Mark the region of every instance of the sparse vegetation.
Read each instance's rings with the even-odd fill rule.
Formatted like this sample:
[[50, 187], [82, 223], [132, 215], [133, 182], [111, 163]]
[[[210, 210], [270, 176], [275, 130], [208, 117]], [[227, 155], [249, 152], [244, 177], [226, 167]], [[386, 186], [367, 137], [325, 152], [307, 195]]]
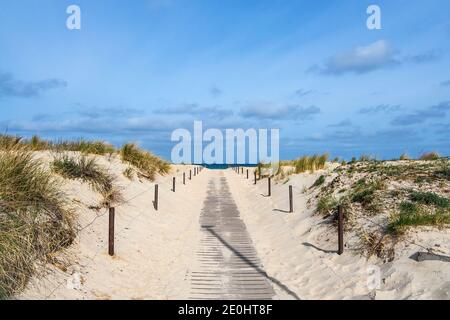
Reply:
[[321, 198], [320, 198], [317, 204], [317, 210], [316, 208], [317, 213], [324, 215], [328, 215], [335, 211], [339, 203], [337, 199], [335, 197], [331, 196], [325, 196]]
[[438, 160], [440, 157], [440, 155], [436, 152], [427, 152], [429, 153], [425, 153], [420, 156], [419, 160], [430, 161], [434, 160]]
[[52, 150], [61, 151], [77, 151], [85, 154], [89, 154], [104, 155], [116, 153], [116, 149], [111, 145], [105, 142], [101, 141], [88, 141], [81, 139], [77, 141], [61, 141], [56, 143], [52, 145]]
[[311, 187], [312, 188], [314, 188], [322, 185], [325, 181], [325, 176], [323, 175], [321, 175], [313, 184]]
[[408, 154], [404, 153], [400, 156], [399, 160], [409, 160], [411, 159]]
[[152, 154], [143, 150], [139, 148], [134, 144], [126, 144], [121, 148], [120, 152], [122, 160], [131, 164], [136, 167], [141, 175], [150, 180], [153, 181], [156, 173], [163, 174], [167, 174], [170, 170], [170, 164]]
[[433, 213], [434, 212], [428, 212], [422, 207], [414, 203], [410, 202], [402, 202], [399, 207], [399, 211], [391, 215], [387, 229], [389, 233], [394, 233], [399, 234], [404, 233], [409, 227], [418, 226], [432, 226], [441, 227], [446, 224], [450, 223], [450, 211], [442, 209], [437, 210]]
[[383, 182], [379, 180], [373, 181], [369, 183], [365, 180], [361, 178], [354, 186], [351, 196], [351, 201], [355, 202], [362, 204], [360, 205], [367, 206], [373, 203], [376, 190], [381, 190], [385, 188], [385, 186]]
[[445, 227], [450, 223], [450, 209], [449, 158], [437, 158], [435, 153], [434, 157], [424, 157], [437, 160], [419, 161], [415, 160], [405, 161], [370, 161], [366, 159], [362, 161], [354, 161], [344, 166], [339, 166], [329, 175], [335, 177], [328, 182], [323, 183], [316, 196], [310, 200], [309, 204], [315, 204], [318, 212], [324, 214], [328, 219], [336, 209], [336, 205], [341, 204], [345, 207], [346, 219], [346, 232], [350, 232], [358, 241], [349, 240], [348, 245], [364, 254], [369, 256], [375, 254], [382, 258], [391, 259], [397, 242], [402, 241], [404, 233], [411, 228], [422, 226], [427, 226], [440, 228]]
[[412, 201], [428, 205], [433, 205], [440, 208], [449, 208], [450, 206], [450, 199], [445, 198], [431, 192], [419, 192], [413, 191], [410, 196], [410, 198]]
[[115, 153], [117, 150], [111, 145], [102, 141], [89, 141], [82, 139], [75, 141], [59, 141], [55, 142], [51, 141], [46, 141], [35, 135], [30, 139], [25, 139], [19, 136], [4, 135], [0, 135], [0, 149], [2, 150], [21, 149], [31, 151], [40, 151], [44, 150], [57, 151], [75, 151], [87, 154], [92, 154], [103, 155]]
[[127, 168], [123, 171], [123, 175], [130, 180], [133, 180], [134, 179], [134, 175], [135, 173], [133, 167], [132, 168], [131, 166]]
[[0, 299], [7, 298], [23, 289], [32, 275], [48, 262], [51, 254], [68, 245], [73, 241], [74, 235], [73, 219], [71, 211], [67, 208], [66, 197], [60, 190], [60, 182], [53, 177], [50, 172], [44, 169], [41, 163], [33, 159], [30, 153], [20, 150], [0, 151]]
[[312, 171], [312, 172], [316, 170], [324, 169], [326, 161], [328, 160], [328, 154], [324, 154], [322, 155], [304, 156], [296, 160], [294, 160], [292, 164], [295, 168], [295, 173], [302, 173], [308, 171]]
[[53, 160], [52, 167], [55, 172], [68, 179], [79, 179], [89, 183], [95, 191], [99, 192], [103, 197], [102, 205], [107, 206], [122, 201], [122, 197], [121, 194], [113, 182], [114, 178], [98, 165], [94, 158], [90, 158], [84, 155], [81, 155], [77, 157], [71, 157], [67, 155], [61, 155]]
[[374, 156], [368, 155], [362, 155], [361, 154], [360, 159], [359, 161], [364, 162], [376, 161], [376, 158]]

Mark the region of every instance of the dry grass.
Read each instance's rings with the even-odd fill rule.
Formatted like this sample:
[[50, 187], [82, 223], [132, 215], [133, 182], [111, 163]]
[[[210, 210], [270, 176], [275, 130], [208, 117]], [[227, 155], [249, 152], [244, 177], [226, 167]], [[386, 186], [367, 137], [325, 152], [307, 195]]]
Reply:
[[120, 191], [114, 184], [114, 177], [112, 176], [97, 164], [96, 160], [85, 155], [73, 156], [63, 155], [56, 156], [52, 164], [52, 168], [54, 172], [68, 179], [79, 179], [89, 183], [95, 191], [99, 192], [103, 196], [102, 206], [108, 206], [119, 203], [124, 200]]
[[399, 160], [411, 160], [410, 156], [406, 153], [404, 153], [400, 156]]
[[309, 171], [314, 172], [312, 171], [323, 169], [328, 158], [328, 154], [324, 154], [320, 156], [319, 155], [307, 156], [302, 157], [296, 160], [294, 160], [293, 164], [295, 168], [295, 173], [301, 173]]
[[437, 152], [427, 152], [429, 153], [425, 153], [420, 156], [419, 160], [423, 160], [428, 161], [433, 160], [437, 160], [441, 157], [440, 156]]
[[59, 151], [77, 151], [86, 154], [106, 155], [114, 153], [118, 151], [111, 145], [103, 141], [88, 141], [81, 139], [77, 141], [60, 141], [52, 145], [52, 150]]
[[41, 151], [45, 150], [56, 151], [73, 151], [88, 154], [104, 155], [116, 153], [118, 151], [111, 145], [102, 141], [89, 141], [82, 139], [75, 141], [66, 141], [62, 140], [54, 142], [55, 141], [49, 141], [42, 139], [38, 136], [34, 135], [31, 139], [25, 139], [19, 136], [4, 135], [0, 135], [0, 150], [4, 150], [21, 149], [29, 151]]
[[7, 298], [23, 289], [32, 275], [49, 260], [50, 255], [54, 252], [69, 245], [74, 239], [73, 217], [71, 211], [67, 209], [66, 196], [61, 192], [60, 182], [54, 179], [50, 172], [44, 170], [41, 163], [33, 159], [31, 155], [23, 150], [0, 151], [0, 299]]
[[135, 171], [132, 166], [131, 168], [131, 166], [127, 168], [123, 171], [123, 175], [130, 180], [133, 180], [134, 179]]
[[139, 170], [139, 174], [152, 181], [154, 180], [156, 174], [167, 174], [170, 170], [170, 164], [161, 159], [154, 155], [141, 149], [135, 144], [126, 144], [121, 148], [120, 153], [123, 162], [128, 162]]

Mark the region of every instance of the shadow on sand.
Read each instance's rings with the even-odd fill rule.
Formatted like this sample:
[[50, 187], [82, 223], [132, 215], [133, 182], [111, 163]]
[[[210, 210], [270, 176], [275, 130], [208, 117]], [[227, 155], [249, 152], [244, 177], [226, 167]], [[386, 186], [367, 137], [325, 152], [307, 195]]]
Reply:
[[287, 210], [277, 209], [276, 209], [271, 210], [274, 211], [284, 213], [291, 213], [291, 212]]
[[263, 270], [252, 262], [244, 255], [237, 250], [232, 246], [225, 241], [222, 237], [213, 230], [213, 226], [203, 226], [203, 228], [210, 232], [213, 236], [217, 238], [220, 242], [235, 254], [243, 261], [249, 266], [256, 270], [260, 274], [276, 285], [280, 288], [285, 292], [297, 300], [301, 300], [296, 293], [291, 290], [285, 285], [278, 280], [270, 276]]
[[304, 242], [303, 245], [309, 247], [311, 247], [319, 251], [326, 253], [338, 253], [338, 251], [336, 250], [328, 250], [322, 249], [310, 243], [306, 242]]

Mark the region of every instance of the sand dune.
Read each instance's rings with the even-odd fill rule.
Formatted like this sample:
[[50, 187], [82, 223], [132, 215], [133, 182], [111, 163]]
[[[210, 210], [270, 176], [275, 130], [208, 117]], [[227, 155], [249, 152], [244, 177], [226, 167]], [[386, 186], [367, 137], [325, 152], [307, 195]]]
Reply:
[[[182, 172], [188, 172], [190, 166], [174, 166], [171, 174], [164, 177], [158, 176], [155, 182], [134, 180], [130, 181], [121, 174], [126, 167], [120, 160], [98, 157], [101, 164], [118, 177], [117, 183], [122, 187], [126, 202], [116, 208], [116, 256], [110, 257], [107, 253], [108, 216], [105, 209], [97, 211], [89, 208], [100, 200], [86, 184], [70, 181], [65, 183], [65, 191], [70, 195], [78, 217], [80, 231], [74, 244], [67, 250], [57, 255], [58, 267], [52, 266], [45, 277], [35, 277], [25, 291], [17, 298], [24, 299], [184, 299], [189, 297], [191, 290], [190, 274], [199, 266], [196, 254], [201, 246], [202, 231], [199, 223], [202, 207], [207, 195], [208, 184], [212, 179], [225, 178], [242, 220], [246, 226], [255, 249], [265, 271], [265, 276], [275, 291], [274, 299], [448, 299], [450, 295], [450, 268], [447, 262], [429, 261], [418, 262], [408, 258], [419, 249], [413, 246], [404, 246], [394, 261], [384, 264], [377, 257], [368, 260], [348, 249], [342, 256], [336, 255], [337, 241], [335, 230], [328, 225], [308, 207], [308, 200], [315, 194], [301, 192], [306, 187], [310, 187], [321, 173], [292, 175], [289, 182], [294, 188], [294, 213], [288, 213], [287, 184], [277, 183], [273, 185], [272, 197], [266, 197], [267, 185], [265, 179], [256, 184], [231, 170], [204, 170], [185, 185], [181, 184]], [[450, 235], [448, 231], [433, 231], [414, 235], [421, 241], [449, 244]], [[368, 286], [369, 272], [373, 266], [379, 266], [381, 271], [381, 286], [376, 289]], [[155, 211], [152, 204], [154, 183], [159, 184], [160, 196], [159, 210]], [[178, 178], [176, 193], [171, 191], [173, 175]]]

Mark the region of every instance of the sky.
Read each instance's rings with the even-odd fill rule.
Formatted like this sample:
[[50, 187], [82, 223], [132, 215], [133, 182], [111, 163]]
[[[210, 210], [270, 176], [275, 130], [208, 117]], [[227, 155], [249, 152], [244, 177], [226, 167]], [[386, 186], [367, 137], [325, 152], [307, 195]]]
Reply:
[[[280, 158], [291, 159], [307, 154], [329, 152], [331, 157], [339, 156], [347, 159], [364, 154], [383, 159], [396, 158], [405, 152], [414, 157], [429, 150], [450, 156], [450, 2], [446, 0], [394, 0], [385, 1], [345, 0], [297, 1], [279, 0], [132, 0], [0, 0], [0, 131], [29, 137], [36, 134], [49, 139], [102, 139], [117, 145], [131, 141], [169, 160], [174, 143], [170, 139], [172, 131], [178, 128], [193, 130], [193, 120], [203, 121], [204, 128], [276, 128], [280, 129]], [[381, 30], [368, 30], [366, 8], [373, 3], [381, 8]], [[78, 5], [81, 10], [81, 30], [69, 30], [66, 26], [68, 5]]]

